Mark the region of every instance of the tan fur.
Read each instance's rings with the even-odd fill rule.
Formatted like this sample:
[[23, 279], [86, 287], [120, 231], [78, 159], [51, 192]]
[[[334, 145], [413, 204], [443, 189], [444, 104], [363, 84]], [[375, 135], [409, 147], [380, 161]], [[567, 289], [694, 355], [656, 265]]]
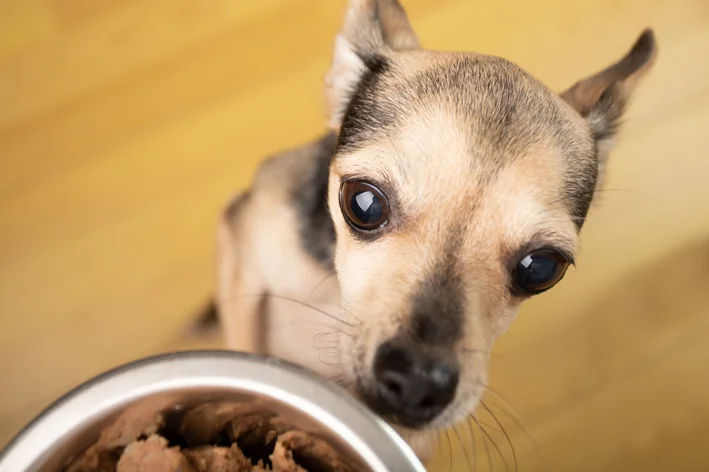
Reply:
[[[450, 348], [461, 366], [460, 381], [454, 402], [428, 427], [439, 428], [452, 425], [473, 411], [485, 389], [489, 349], [513, 320], [523, 300], [510, 294], [508, 259], [532, 240], [574, 253], [578, 242], [577, 219], [559, 197], [563, 189], [594, 182], [596, 168], [603, 166], [613, 134], [603, 135], [605, 125], [613, 126], [639, 76], [649, 68], [655, 55], [653, 38], [616, 65], [575, 85], [560, 97], [509, 62], [490, 56], [422, 51], [401, 7], [395, 0], [352, 0], [325, 84], [333, 129], [339, 132], [358, 84], [368, 69], [367, 58], [385, 57], [390, 66], [370, 100], [387, 103], [397, 114], [384, 133], [374, 133], [359, 147], [342, 149], [334, 156], [329, 176], [328, 204], [337, 236], [334, 259], [335, 277], [305, 253], [297, 231], [300, 220], [291, 200], [318, 159], [312, 144], [269, 160], [260, 171], [249, 194], [226, 211], [219, 235], [219, 310], [230, 348], [265, 352], [295, 361], [326, 375], [340, 373], [353, 384], [369, 382], [374, 354], [381, 343], [394, 336], [408, 321], [411, 299], [428, 271], [450, 251], [451, 237], [455, 238], [455, 270], [462, 275], [466, 311], [462, 340]], [[396, 196], [398, 213], [393, 216], [382, 237], [370, 242], [354, 237], [338, 205], [342, 179], [358, 177], [381, 183]], [[420, 77], [438, 76], [444, 84], [461, 64], [471, 64], [478, 80], [472, 80], [464, 89], [443, 87], [415, 97], [412, 90], [426, 86]], [[507, 135], [502, 127], [491, 125], [509, 104], [512, 118]], [[263, 296], [268, 302], [268, 322], [264, 325], [259, 309]], [[418, 433], [400, 429], [414, 444]], [[324, 347], [315, 344], [328, 336], [332, 341]], [[314, 310], [302, 306], [298, 302], [314, 305]], [[323, 361], [323, 353], [335, 366]]]
[[296, 224], [292, 208], [288, 205], [289, 193], [298, 180], [293, 178], [308, 158], [310, 149], [307, 147], [285, 154], [264, 164], [260, 170], [249, 193], [237, 197], [225, 210], [219, 231], [218, 271], [219, 289], [217, 302], [228, 345], [239, 350], [271, 354], [310, 367], [328, 377], [340, 371], [327, 365], [336, 362], [337, 357], [313, 344], [313, 336], [329, 334], [321, 338], [321, 344], [331, 343], [337, 322], [302, 303], [327, 312], [337, 313], [339, 302], [338, 281], [303, 253], [294, 228]]

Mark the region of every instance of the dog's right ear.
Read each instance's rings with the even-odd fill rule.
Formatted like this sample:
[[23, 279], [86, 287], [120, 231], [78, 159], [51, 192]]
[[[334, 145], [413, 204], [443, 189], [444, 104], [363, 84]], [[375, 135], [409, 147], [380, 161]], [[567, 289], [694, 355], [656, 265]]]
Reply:
[[622, 59], [603, 70], [578, 82], [561, 94], [562, 98], [588, 122], [597, 145], [599, 165], [599, 178], [602, 179], [603, 170], [618, 127], [627, 106], [629, 100], [639, 81], [652, 67], [657, 55], [657, 45], [654, 33], [651, 29], [646, 29], [638, 38], [633, 46]]
[[402, 51], [420, 48], [419, 42], [411, 27], [406, 14], [398, 0], [350, 0], [343, 28], [335, 42], [332, 64], [326, 78], [326, 97], [330, 119], [331, 128], [338, 129], [354, 93], [363, 76], [378, 64], [390, 51]]

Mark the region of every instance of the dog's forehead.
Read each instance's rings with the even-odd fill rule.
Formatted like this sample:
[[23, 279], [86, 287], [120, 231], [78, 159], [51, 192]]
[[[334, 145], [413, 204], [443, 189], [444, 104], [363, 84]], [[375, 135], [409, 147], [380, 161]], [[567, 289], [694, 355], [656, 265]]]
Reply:
[[471, 145], [491, 147], [499, 154], [514, 154], [529, 143], [543, 139], [555, 138], [562, 144], [579, 131], [579, 122], [561, 104], [561, 100], [543, 85], [514, 64], [501, 58], [478, 54], [416, 51], [378, 59], [364, 76], [358, 86], [345, 116], [340, 137], [341, 146], [350, 149], [364, 145], [408, 121], [414, 115], [432, 109], [443, 109], [455, 114], [460, 126], [467, 124]]

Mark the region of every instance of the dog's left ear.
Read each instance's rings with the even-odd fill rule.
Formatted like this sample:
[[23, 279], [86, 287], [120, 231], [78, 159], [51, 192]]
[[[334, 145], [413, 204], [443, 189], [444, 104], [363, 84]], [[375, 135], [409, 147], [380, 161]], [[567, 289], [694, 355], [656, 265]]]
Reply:
[[653, 30], [647, 29], [640, 36], [629, 52], [619, 61], [602, 71], [575, 84], [560, 96], [587, 120], [591, 128], [594, 138], [597, 142], [599, 165], [602, 170], [611, 147], [621, 119], [631, 95], [640, 79], [652, 66], [657, 53], [657, 48]]
[[398, 0], [350, 0], [342, 31], [336, 38], [332, 64], [326, 78], [326, 95], [330, 117], [330, 125], [335, 129], [339, 128], [346, 110], [359, 83], [365, 75], [374, 68], [393, 51], [402, 51], [420, 48], [417, 37], [410, 25], [406, 14]]

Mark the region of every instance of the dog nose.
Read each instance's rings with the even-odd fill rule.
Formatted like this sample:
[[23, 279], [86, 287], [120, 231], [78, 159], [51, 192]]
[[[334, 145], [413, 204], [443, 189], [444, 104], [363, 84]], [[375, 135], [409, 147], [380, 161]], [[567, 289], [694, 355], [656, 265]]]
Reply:
[[378, 399], [377, 403], [381, 414], [393, 416], [406, 427], [418, 427], [432, 420], [448, 406], [454, 398], [459, 378], [458, 367], [451, 363], [444, 363], [423, 352], [419, 345], [399, 346], [386, 342], [378, 348], [374, 362], [374, 374]]

